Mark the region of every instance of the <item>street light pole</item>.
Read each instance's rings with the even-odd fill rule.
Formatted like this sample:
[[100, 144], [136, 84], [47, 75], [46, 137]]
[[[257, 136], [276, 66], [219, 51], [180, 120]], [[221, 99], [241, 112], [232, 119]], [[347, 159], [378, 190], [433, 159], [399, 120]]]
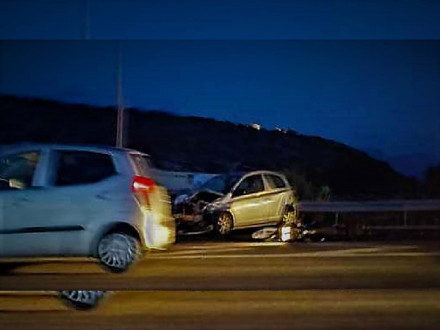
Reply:
[[84, 39], [86, 40], [90, 40], [90, 0], [85, 0], [85, 7], [84, 26]]
[[[124, 109], [122, 93], [122, 58], [121, 41], [117, 41], [117, 52], [116, 75], [116, 81], [117, 115], [116, 140], [115, 143], [117, 147], [124, 147]], [[84, 40], [90, 40], [90, 0], [84, 0], [85, 7], [84, 24], [84, 29], [83, 34]]]
[[122, 69], [121, 60], [122, 56], [121, 45], [121, 41], [117, 41], [117, 75], [116, 79], [117, 79], [116, 83], [117, 105], [117, 116], [116, 147], [124, 147], [124, 110], [122, 94]]

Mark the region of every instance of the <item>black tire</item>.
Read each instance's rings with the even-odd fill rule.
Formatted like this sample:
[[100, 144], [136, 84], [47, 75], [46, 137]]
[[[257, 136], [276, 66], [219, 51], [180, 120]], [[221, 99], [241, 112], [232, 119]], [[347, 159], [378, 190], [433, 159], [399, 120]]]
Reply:
[[233, 220], [232, 215], [226, 212], [224, 212], [219, 214], [216, 220], [215, 227], [215, 233], [220, 236], [223, 237], [229, 236], [233, 228]]
[[122, 232], [112, 232], [103, 236], [98, 243], [97, 251], [97, 255], [101, 265], [106, 270], [113, 273], [121, 273], [126, 271], [138, 260], [141, 253], [141, 247], [139, 241], [129, 234]]
[[79, 290], [64, 290], [59, 292], [58, 296], [61, 301], [68, 307], [76, 310], [85, 311], [93, 309], [97, 307], [102, 300], [107, 294], [107, 291]]

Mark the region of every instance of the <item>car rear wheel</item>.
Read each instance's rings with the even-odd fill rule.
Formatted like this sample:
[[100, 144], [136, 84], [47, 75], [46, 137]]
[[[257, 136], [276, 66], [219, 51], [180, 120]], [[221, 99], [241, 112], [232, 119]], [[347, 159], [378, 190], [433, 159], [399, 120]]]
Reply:
[[118, 273], [126, 271], [134, 262], [136, 262], [140, 254], [140, 245], [137, 239], [125, 233], [116, 232], [105, 235], [100, 241], [98, 245], [98, 257], [101, 264], [109, 271]]
[[232, 216], [228, 213], [222, 213], [218, 216], [217, 220], [215, 230], [216, 228], [216, 233], [222, 236], [226, 236], [230, 234], [232, 230], [233, 226], [233, 221]]

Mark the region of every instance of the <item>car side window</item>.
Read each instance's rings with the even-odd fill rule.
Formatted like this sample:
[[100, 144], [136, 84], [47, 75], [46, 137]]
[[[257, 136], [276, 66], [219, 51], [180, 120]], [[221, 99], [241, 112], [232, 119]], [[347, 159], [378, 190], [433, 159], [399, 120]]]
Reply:
[[40, 154], [39, 152], [27, 152], [4, 156], [0, 158], [0, 190], [19, 189], [25, 189], [31, 187], [37, 165], [39, 160]]
[[280, 176], [272, 174], [265, 174], [265, 178], [266, 178], [269, 184], [272, 189], [285, 188], [286, 186], [285, 182], [284, 181]]
[[254, 175], [244, 179], [235, 190], [233, 194], [234, 197], [251, 194], [259, 192], [264, 191], [264, 184], [261, 175]]
[[82, 151], [57, 151], [58, 157], [58, 167], [56, 172], [55, 185], [60, 186], [94, 183], [100, 181], [113, 175], [116, 173], [111, 155], [94, 152]]

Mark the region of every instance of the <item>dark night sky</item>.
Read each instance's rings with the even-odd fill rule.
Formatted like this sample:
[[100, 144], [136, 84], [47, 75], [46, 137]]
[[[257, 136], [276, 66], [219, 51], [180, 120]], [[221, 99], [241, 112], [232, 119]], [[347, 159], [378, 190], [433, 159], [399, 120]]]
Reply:
[[436, 0], [0, 0], [0, 39], [76, 39], [84, 37], [85, 27], [85, 14], [88, 7], [90, 15], [90, 38], [97, 39], [248, 39], [426, 39], [438, 39], [440, 35], [440, 1]]
[[[268, 128], [276, 126], [292, 128], [303, 134], [319, 135], [379, 154], [389, 160], [404, 154], [417, 154], [424, 166], [440, 159], [440, 41], [410, 41], [405, 39], [440, 39], [440, 1], [222, 1], [89, 1], [90, 25], [85, 24], [86, 1], [4, 1], [0, 4], [0, 66], [0, 93], [44, 97], [67, 101], [106, 105], [115, 103], [115, 76], [117, 42], [96, 39], [144, 39], [121, 42], [124, 101], [126, 105], [147, 109], [165, 109], [176, 113], [196, 115], [245, 123], [257, 122]], [[14, 39], [67, 39], [55, 41], [14, 41]], [[406, 168], [409, 173], [419, 173], [420, 167]], [[208, 39], [194, 41], [161, 39]], [[251, 40], [217, 40], [213, 39], [255, 39]], [[396, 40], [364, 40], [360, 39], [400, 39]], [[87, 35], [92, 40], [80, 40]]]

